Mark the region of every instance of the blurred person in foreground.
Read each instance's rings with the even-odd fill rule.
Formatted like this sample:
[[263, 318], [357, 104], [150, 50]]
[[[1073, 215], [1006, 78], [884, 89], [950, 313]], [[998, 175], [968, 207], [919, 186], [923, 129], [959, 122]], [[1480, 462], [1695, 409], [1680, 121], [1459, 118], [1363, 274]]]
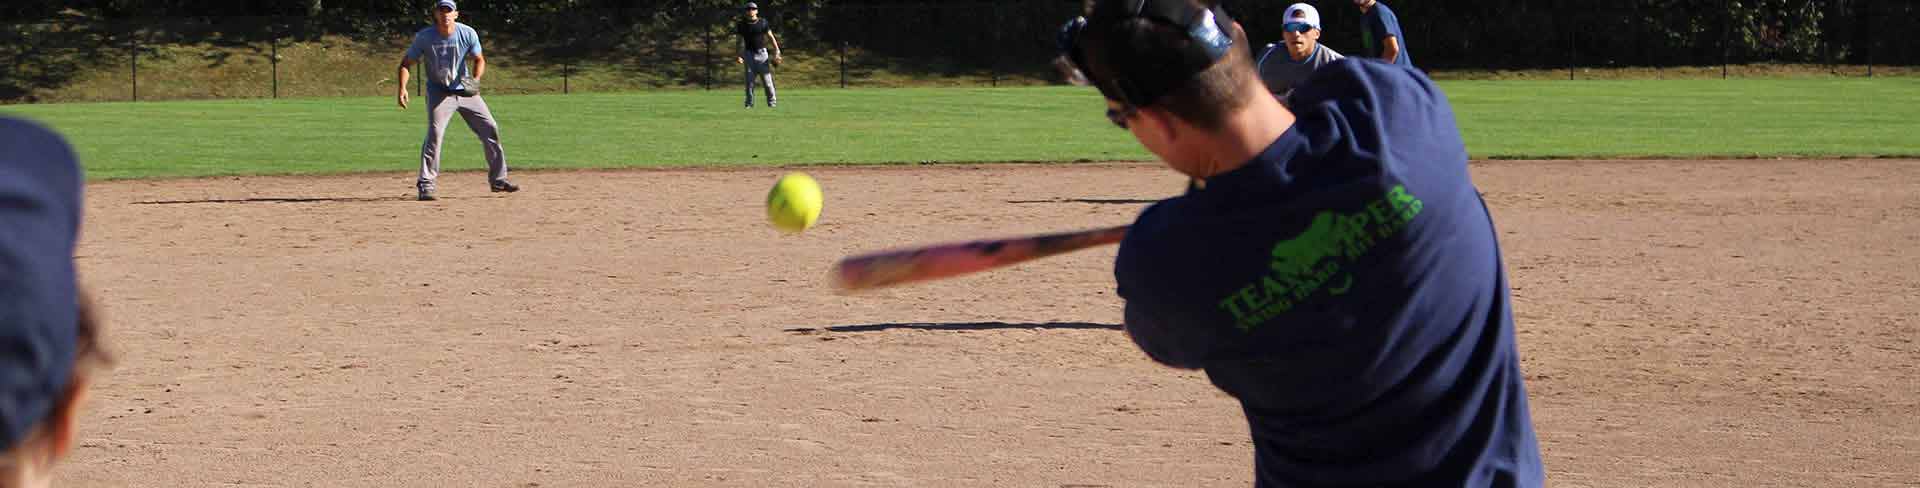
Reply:
[[90, 383], [112, 360], [101, 346], [97, 312], [78, 286], [74, 258], [82, 212], [83, 174], [71, 148], [58, 134], [33, 123], [0, 117], [0, 442], [5, 446], [0, 457], [0, 487], [50, 487], [55, 465], [69, 454], [76, 438], [81, 407]]

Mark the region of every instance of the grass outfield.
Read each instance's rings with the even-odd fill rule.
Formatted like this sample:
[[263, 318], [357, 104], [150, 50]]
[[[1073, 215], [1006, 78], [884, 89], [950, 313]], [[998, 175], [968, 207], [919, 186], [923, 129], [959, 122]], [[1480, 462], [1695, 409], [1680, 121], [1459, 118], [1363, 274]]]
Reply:
[[[555, 95], [503, 95], [487, 98], [502, 126], [510, 163], [519, 169], [751, 164], [1126, 160], [1151, 157], [1125, 134], [1106, 123], [1097, 93], [1084, 87], [1006, 88], [811, 89], [783, 91], [781, 108], [743, 110], [737, 90]], [[1760, 157], [1920, 156], [1920, 121], [1901, 100], [1920, 100], [1920, 79], [1615, 80], [1599, 81], [1442, 81], [1454, 104], [1471, 153], [1477, 158]], [[399, 110], [388, 97], [26, 105], [0, 106], [0, 112], [41, 120], [71, 137], [95, 179], [260, 174], [305, 174], [414, 170], [424, 124], [419, 96], [413, 109]], [[446, 170], [484, 168], [477, 141], [458, 120], [448, 132]]]

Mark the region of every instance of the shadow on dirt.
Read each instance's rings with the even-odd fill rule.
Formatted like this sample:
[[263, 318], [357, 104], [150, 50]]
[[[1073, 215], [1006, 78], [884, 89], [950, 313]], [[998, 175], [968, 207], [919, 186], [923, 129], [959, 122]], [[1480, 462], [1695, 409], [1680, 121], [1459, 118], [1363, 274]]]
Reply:
[[1016, 329], [1036, 330], [1043, 329], [1089, 329], [1122, 330], [1122, 325], [1076, 322], [1018, 323], [996, 322], [971, 322], [969, 323], [890, 323], [834, 326], [822, 328], [795, 328], [785, 329], [786, 332], [797, 334], [812, 334], [822, 332], [873, 332], [897, 329], [948, 331], [970, 331]]
[[[391, 197], [268, 197], [224, 199], [167, 200], [155, 201], [141, 201], [131, 202], [135, 205], [211, 204], [232, 203], [311, 203], [376, 202], [410, 201], [415, 200], [411, 195]], [[451, 198], [442, 196], [441, 200]]]

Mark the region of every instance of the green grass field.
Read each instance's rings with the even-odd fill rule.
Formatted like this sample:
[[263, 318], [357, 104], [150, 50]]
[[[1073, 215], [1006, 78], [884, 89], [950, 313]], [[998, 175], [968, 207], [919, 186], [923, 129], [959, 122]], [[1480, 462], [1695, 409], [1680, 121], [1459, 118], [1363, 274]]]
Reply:
[[[502, 125], [509, 160], [516, 169], [756, 164], [1137, 160], [1151, 157], [1122, 131], [1112, 128], [1101, 114], [1105, 107], [1092, 89], [1068, 87], [1009, 88], [806, 89], [783, 91], [780, 108], [743, 110], [737, 90], [491, 96], [487, 99]], [[1442, 81], [1453, 103], [1470, 151], [1477, 158], [1794, 157], [1920, 156], [1920, 120], [1902, 100], [1920, 100], [1920, 78], [1886, 79], [1624, 80], [1592, 81]], [[413, 109], [400, 110], [389, 97], [64, 104], [0, 106], [0, 112], [45, 121], [73, 140], [94, 179], [230, 175], [413, 171], [425, 123], [419, 96]], [[483, 168], [476, 139], [457, 120], [448, 133], [447, 170]]]

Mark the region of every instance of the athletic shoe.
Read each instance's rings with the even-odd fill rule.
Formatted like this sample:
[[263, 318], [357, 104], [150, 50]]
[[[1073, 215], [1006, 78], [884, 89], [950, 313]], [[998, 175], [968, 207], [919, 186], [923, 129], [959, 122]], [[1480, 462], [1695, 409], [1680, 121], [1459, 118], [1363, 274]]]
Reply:
[[418, 201], [434, 201], [438, 199], [433, 189], [423, 189], [425, 188], [419, 190], [417, 198]]
[[490, 192], [506, 192], [510, 193], [519, 191], [519, 186], [505, 180], [501, 180], [490, 183]]

